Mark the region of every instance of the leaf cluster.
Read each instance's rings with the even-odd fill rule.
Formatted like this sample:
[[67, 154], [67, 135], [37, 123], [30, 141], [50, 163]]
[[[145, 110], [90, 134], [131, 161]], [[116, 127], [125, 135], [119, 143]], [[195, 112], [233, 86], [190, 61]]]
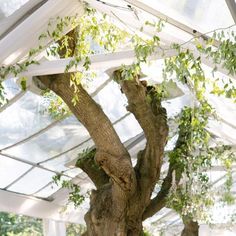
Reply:
[[80, 192], [80, 187], [76, 184], [75, 184], [70, 180], [66, 180], [62, 179], [62, 175], [58, 174], [53, 177], [53, 181], [54, 183], [62, 188], [65, 188], [69, 190], [69, 197], [68, 201], [70, 204], [70, 202], [74, 204], [75, 207], [77, 207], [84, 201], [85, 197], [86, 196], [81, 195]]

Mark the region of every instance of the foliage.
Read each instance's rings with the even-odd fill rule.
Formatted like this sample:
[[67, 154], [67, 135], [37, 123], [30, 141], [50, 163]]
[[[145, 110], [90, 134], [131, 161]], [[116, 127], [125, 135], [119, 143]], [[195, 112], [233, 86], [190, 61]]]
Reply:
[[[220, 159], [226, 170], [226, 172], [225, 179], [226, 179], [225, 183], [223, 187], [222, 195], [222, 201], [227, 204], [229, 205], [233, 205], [235, 202], [235, 198], [233, 195], [231, 190], [233, 185], [233, 179], [232, 166], [235, 162], [236, 160], [235, 152], [234, 154], [231, 150], [231, 147], [226, 146], [223, 148], [223, 152], [221, 149], [222, 154], [220, 157]], [[227, 153], [226, 155], [224, 154]]]
[[43, 235], [42, 228], [42, 221], [39, 219], [37, 219], [30, 217], [20, 215], [16, 215], [11, 213], [7, 213], [1, 212], [0, 215], [0, 235], [3, 236], [11, 236], [15, 235], [20, 236], [41, 236]]
[[68, 107], [61, 98], [51, 91], [45, 91], [44, 93], [44, 97], [45, 109], [41, 112], [44, 113], [48, 113], [52, 118], [56, 120], [60, 120], [72, 114]]
[[[201, 57], [195, 58], [191, 51], [183, 49], [178, 45], [172, 45], [178, 52], [177, 56], [172, 57], [165, 60], [165, 68], [163, 71], [163, 76], [167, 79], [174, 75], [177, 79], [188, 87], [192, 94], [193, 100], [191, 107], [187, 107], [183, 109], [181, 118], [179, 122], [180, 129], [184, 127], [186, 129], [190, 131], [191, 136], [186, 139], [184, 146], [171, 152], [169, 157], [170, 161], [177, 161], [183, 169], [182, 183], [178, 186], [172, 189], [169, 195], [169, 206], [173, 208], [178, 212], [185, 217], [187, 216], [193, 220], [208, 221], [209, 219], [208, 208], [212, 206], [215, 200], [215, 196], [211, 191], [208, 173], [212, 165], [217, 159], [219, 160], [225, 152], [221, 150], [218, 145], [215, 149], [210, 146], [210, 134], [207, 130], [208, 121], [210, 117], [216, 118], [215, 114], [213, 109], [207, 100], [207, 94], [212, 85], [212, 81], [206, 78], [201, 65]], [[232, 182], [228, 181], [228, 185], [227, 189], [230, 190]], [[228, 95], [226, 91], [222, 89], [222, 95]], [[225, 192], [225, 194], [229, 199], [229, 191]]]
[[4, 86], [3, 85], [1, 79], [0, 80], [0, 107], [7, 103], [7, 98], [5, 96]]
[[[236, 52], [235, 54], [236, 48], [236, 43], [235, 45], [236, 37], [235, 32], [233, 29], [232, 31], [228, 31], [226, 34], [224, 31], [217, 32], [215, 31], [212, 37], [206, 42], [206, 46], [204, 47], [200, 44], [198, 44], [198, 49], [213, 59], [213, 60], [217, 67], [217, 65], [222, 63], [223, 67], [226, 68], [231, 75], [236, 75]], [[216, 48], [215, 42], [219, 42]], [[215, 71], [217, 68], [216, 66]]]
[[84, 225], [78, 224], [74, 224], [70, 223], [68, 224], [67, 224], [66, 228], [67, 236], [76, 236], [81, 235], [86, 231], [86, 227]]
[[77, 207], [84, 201], [85, 197], [86, 196], [81, 195], [80, 192], [80, 187], [76, 184], [72, 183], [72, 181], [70, 180], [66, 180], [61, 178], [63, 177], [59, 174], [53, 177], [53, 181], [54, 183], [62, 188], [66, 188], [71, 191], [69, 193], [68, 203], [73, 203], [75, 207]]

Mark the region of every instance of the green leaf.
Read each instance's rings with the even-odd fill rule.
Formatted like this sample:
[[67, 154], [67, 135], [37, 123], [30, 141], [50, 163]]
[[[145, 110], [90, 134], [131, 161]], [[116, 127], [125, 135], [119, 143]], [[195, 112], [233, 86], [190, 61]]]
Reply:
[[27, 82], [28, 78], [24, 77], [21, 77], [20, 80], [20, 85], [22, 90], [25, 91], [26, 91], [27, 87]]

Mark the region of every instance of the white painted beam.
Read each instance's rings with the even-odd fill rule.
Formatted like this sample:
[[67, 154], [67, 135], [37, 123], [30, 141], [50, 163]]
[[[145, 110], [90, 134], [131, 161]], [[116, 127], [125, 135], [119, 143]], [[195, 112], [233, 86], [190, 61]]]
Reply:
[[78, 210], [70, 210], [70, 212], [63, 212], [64, 206], [56, 204], [56, 203], [43, 200], [23, 195], [2, 190], [0, 190], [0, 211], [8, 212], [12, 212], [17, 214], [21, 214], [44, 219], [51, 219], [57, 221], [69, 222], [76, 223], [84, 223], [83, 218], [84, 212], [78, 212]]
[[[111, 53], [95, 55], [91, 55], [91, 69], [93, 70], [100, 69], [104, 69], [114, 67], [118, 67], [123, 64], [128, 65], [132, 64], [135, 60], [135, 54], [133, 50]], [[21, 74], [24, 76], [30, 77], [35, 76], [51, 74], [55, 74], [64, 73], [65, 67], [70, 63], [71, 57], [66, 59], [62, 59], [50, 61], [45, 61], [38, 65], [33, 65], [29, 66], [28, 71]], [[155, 60], [162, 59], [173, 56], [177, 55], [177, 50], [170, 50], [166, 51], [164, 56], [161, 50], [156, 51], [153, 55], [149, 57], [149, 60]], [[212, 68], [216, 67], [211, 59], [205, 56], [200, 54], [193, 46], [189, 47], [185, 46], [192, 51], [195, 57], [201, 56], [202, 60], [202, 63]], [[217, 68], [219, 72], [220, 72], [236, 80], [236, 77], [228, 75], [228, 71], [226, 69], [219, 65]], [[78, 68], [72, 67], [71, 72], [80, 70], [82, 67], [82, 62], [76, 67]]]
[[[226, 167], [219, 165], [215, 166], [213, 166], [211, 167], [211, 171], [225, 171], [226, 172], [227, 171]], [[232, 170], [236, 170], [236, 165], [234, 165], [230, 168], [232, 168]]]
[[31, 48], [35, 48], [39, 45], [38, 39], [39, 35], [47, 31], [49, 20], [58, 16], [62, 17], [67, 16], [78, 14], [78, 16], [82, 15], [84, 12], [82, 3], [76, 0], [48, 0], [47, 2], [26, 19], [19, 25], [2, 39], [1, 38], [0, 45], [0, 64], [7, 65], [13, 64], [21, 59], [28, 53]]
[[43, 219], [43, 235], [46, 236], [66, 236], [66, 227], [65, 222], [54, 221], [54, 220]]
[[2, 39], [5, 35], [11, 31], [11, 29], [15, 28], [16, 24], [18, 25], [20, 23], [24, 20], [26, 16], [28, 16], [39, 6], [45, 3], [46, 0], [35, 0], [33, 1], [29, 1], [27, 2], [18, 9], [12, 14], [7, 17], [1, 19], [0, 24], [0, 39]]

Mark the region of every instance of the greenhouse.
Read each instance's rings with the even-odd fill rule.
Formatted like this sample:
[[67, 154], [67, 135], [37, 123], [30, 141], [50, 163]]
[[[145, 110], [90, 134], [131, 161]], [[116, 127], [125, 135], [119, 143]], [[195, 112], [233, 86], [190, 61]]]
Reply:
[[236, 0], [230, 0], [82, 0], [0, 0], [0, 232], [0, 236], [139, 236], [143, 235], [150, 236], [232, 236], [236, 234]]

